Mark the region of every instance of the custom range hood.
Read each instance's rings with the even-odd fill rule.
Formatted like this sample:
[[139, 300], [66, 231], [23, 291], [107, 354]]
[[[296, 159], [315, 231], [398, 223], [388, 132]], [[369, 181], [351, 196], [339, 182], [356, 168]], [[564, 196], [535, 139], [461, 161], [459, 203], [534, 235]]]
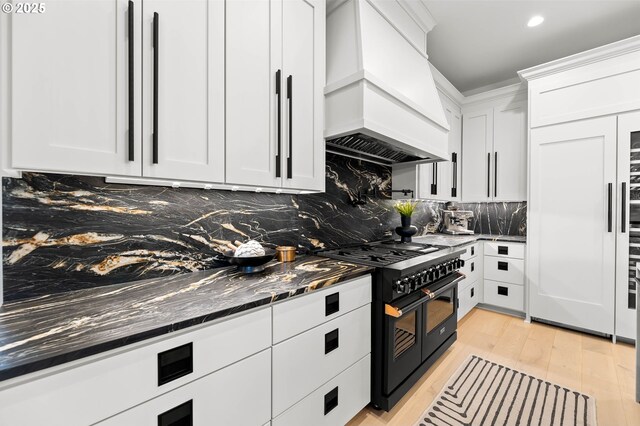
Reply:
[[449, 128], [431, 72], [426, 53], [426, 32], [420, 24], [420, 8], [426, 9], [420, 0], [400, 0], [391, 2], [387, 0], [335, 0], [329, 3], [327, 18], [327, 84], [325, 88], [325, 136], [328, 151], [389, 165], [415, 161], [440, 161], [448, 158], [448, 135]]

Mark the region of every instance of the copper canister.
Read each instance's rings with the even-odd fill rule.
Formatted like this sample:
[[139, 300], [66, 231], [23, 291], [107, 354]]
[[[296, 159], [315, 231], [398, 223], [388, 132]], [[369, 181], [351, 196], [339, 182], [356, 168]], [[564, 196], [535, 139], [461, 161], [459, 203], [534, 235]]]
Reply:
[[276, 256], [279, 262], [291, 262], [295, 260], [296, 254], [296, 248], [291, 246], [277, 246], [276, 249]]

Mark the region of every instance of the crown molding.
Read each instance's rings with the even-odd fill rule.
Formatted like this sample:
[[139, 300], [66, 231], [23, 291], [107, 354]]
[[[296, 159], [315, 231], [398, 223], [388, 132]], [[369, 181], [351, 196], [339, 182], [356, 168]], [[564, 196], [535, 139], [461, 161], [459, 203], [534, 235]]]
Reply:
[[529, 81], [555, 74], [590, 64], [595, 63], [640, 50], [640, 35], [619, 41], [592, 49], [563, 58], [535, 66], [517, 72], [522, 81]]
[[459, 91], [455, 87], [430, 61], [429, 63], [435, 84], [437, 89], [459, 106], [463, 104], [465, 98], [463, 94]]
[[422, 29], [426, 33], [430, 32], [435, 26], [437, 22], [436, 21], [425, 4], [424, 0], [396, 0], [400, 5], [407, 12]]
[[493, 101], [506, 98], [513, 98], [520, 95], [527, 96], [527, 83], [520, 83], [512, 84], [507, 86], [491, 90], [465, 97], [463, 103], [465, 107], [481, 103]]

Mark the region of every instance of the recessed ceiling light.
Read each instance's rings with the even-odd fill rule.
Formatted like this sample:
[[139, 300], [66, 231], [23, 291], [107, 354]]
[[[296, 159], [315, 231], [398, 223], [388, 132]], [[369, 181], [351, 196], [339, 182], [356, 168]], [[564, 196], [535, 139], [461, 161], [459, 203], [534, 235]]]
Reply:
[[540, 25], [544, 20], [544, 18], [542, 16], [538, 15], [534, 16], [527, 22], [528, 27], [534, 27]]

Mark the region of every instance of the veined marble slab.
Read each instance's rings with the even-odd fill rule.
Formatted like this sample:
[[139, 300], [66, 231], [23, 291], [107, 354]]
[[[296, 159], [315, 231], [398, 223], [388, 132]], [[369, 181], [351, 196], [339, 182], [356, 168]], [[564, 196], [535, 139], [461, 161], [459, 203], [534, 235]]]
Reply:
[[502, 235], [475, 234], [473, 235], [453, 235], [436, 233], [438, 234], [430, 234], [418, 237], [414, 237], [412, 241], [423, 243], [451, 247], [461, 246], [481, 240], [498, 241], [511, 242], [526, 243], [526, 236]]
[[370, 273], [372, 268], [340, 261], [312, 256], [304, 256], [291, 263], [272, 262], [263, 273], [248, 275], [238, 272], [234, 266], [190, 273], [49, 295], [8, 303], [0, 308], [0, 381], [85, 357], [150, 338], [306, 293]]

